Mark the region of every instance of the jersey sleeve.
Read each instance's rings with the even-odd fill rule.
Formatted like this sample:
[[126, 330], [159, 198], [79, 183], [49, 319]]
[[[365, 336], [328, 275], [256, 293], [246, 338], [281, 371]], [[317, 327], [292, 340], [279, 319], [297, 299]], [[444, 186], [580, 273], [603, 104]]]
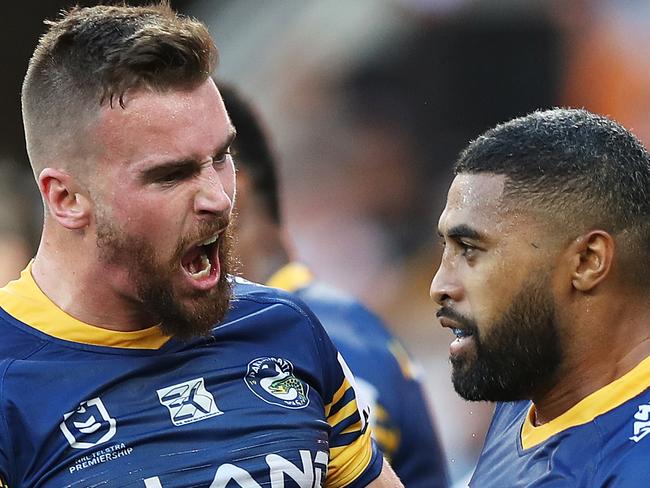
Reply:
[[383, 456], [372, 439], [368, 420], [369, 416], [369, 408], [361, 403], [355, 389], [355, 380], [347, 365], [323, 329], [319, 327], [316, 332], [323, 369], [324, 388], [323, 397], [325, 404], [325, 415], [330, 428], [329, 446], [330, 454], [327, 478], [327, 488], [359, 488], [364, 487], [380, 475], [383, 464]]

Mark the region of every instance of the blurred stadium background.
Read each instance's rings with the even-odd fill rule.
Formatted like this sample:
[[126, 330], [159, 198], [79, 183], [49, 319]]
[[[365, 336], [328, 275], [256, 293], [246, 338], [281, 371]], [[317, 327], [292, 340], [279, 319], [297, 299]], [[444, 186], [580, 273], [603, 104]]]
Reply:
[[[435, 229], [455, 156], [468, 141], [492, 125], [541, 107], [580, 106], [616, 118], [650, 145], [650, 58], [646, 50], [650, 40], [650, 2], [637, 0], [171, 0], [172, 7], [207, 23], [222, 53], [217, 76], [235, 84], [260, 109], [281, 162], [285, 215], [299, 255], [323, 278], [360, 296], [368, 305], [383, 315], [420, 364], [454, 480], [461, 480], [475, 466], [492, 405], [466, 403], [457, 397], [450, 384], [447, 352], [451, 334], [440, 329], [428, 297], [429, 282], [436, 269], [439, 251]], [[75, 1], [31, 0], [18, 3], [0, 31], [3, 48], [3, 72], [0, 84], [0, 285], [16, 276], [36, 249], [42, 211], [25, 153], [19, 102], [20, 86], [29, 57], [43, 28], [42, 22]]]

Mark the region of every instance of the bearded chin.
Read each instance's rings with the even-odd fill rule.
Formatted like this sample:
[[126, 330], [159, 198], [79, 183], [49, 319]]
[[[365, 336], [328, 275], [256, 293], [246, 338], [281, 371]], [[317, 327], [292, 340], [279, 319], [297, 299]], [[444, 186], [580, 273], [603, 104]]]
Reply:
[[457, 393], [468, 401], [512, 401], [529, 399], [537, 392], [550, 386], [553, 382], [562, 358], [562, 350], [556, 323], [554, 302], [546, 279], [539, 279], [524, 286], [501, 319], [489, 328], [489, 333], [483, 339], [478, 332], [474, 337], [476, 347], [475, 352], [467, 355], [452, 357], [452, 382]]
[[232, 239], [230, 231], [225, 231], [220, 238], [219, 251], [220, 277], [217, 286], [209, 291], [196, 292], [192, 295], [186, 296], [184, 301], [180, 300], [171, 285], [171, 279], [160, 279], [143, 283], [137, 283], [137, 295], [149, 313], [159, 319], [159, 326], [165, 335], [173, 336], [181, 340], [189, 340], [196, 337], [204, 337], [209, 336], [214, 327], [218, 325], [225, 317], [228, 311], [232, 295], [232, 286], [229, 277], [232, 259], [231, 255]]
[[220, 277], [216, 287], [208, 291], [178, 292], [173, 285], [173, 277], [180, 273], [180, 259], [174, 258], [171, 263], [162, 263], [156, 260], [154, 251], [149, 244], [139, 239], [119, 233], [111, 224], [98, 225], [97, 244], [101, 251], [100, 258], [105, 263], [127, 269], [130, 282], [134, 285], [136, 299], [144, 315], [156, 321], [164, 334], [183, 340], [209, 336], [213, 328], [223, 320], [228, 312], [232, 293], [232, 287], [229, 276], [232, 265], [231, 249], [232, 245], [232, 237], [230, 228], [223, 232], [219, 240], [219, 255]]
[[228, 311], [232, 292], [230, 282], [223, 273], [216, 288], [187, 305], [178, 302], [171, 291], [167, 288], [148, 287], [139, 291], [138, 295], [152, 315], [158, 316], [160, 321], [159, 326], [163, 334], [176, 337], [181, 340], [189, 340], [196, 337], [205, 337], [209, 336], [213, 328], [223, 320]]

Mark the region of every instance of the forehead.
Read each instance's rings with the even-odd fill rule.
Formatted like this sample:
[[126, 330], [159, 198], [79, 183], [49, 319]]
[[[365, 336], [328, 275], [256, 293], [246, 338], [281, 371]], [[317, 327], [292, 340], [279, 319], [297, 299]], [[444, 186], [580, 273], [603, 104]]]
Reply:
[[439, 230], [444, 235], [450, 228], [462, 225], [468, 226], [482, 234], [489, 234], [513, 225], [513, 220], [517, 220], [517, 215], [507, 206], [502, 198], [506, 180], [506, 176], [491, 174], [467, 174], [461, 173], [455, 177], [450, 187], [445, 208], [439, 220]]
[[125, 109], [114, 103], [112, 108], [108, 106], [102, 107], [94, 133], [95, 137], [109, 158], [135, 164], [141, 161], [182, 157], [202, 158], [211, 155], [230, 135], [232, 127], [221, 98], [213, 81], [209, 79], [195, 89], [160, 92], [142, 90], [129, 94], [125, 99]]

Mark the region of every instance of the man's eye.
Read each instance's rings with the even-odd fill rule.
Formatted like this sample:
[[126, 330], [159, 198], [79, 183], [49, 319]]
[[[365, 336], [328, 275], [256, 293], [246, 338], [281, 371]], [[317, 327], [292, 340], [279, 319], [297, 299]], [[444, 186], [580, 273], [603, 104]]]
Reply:
[[230, 149], [225, 152], [213, 158], [213, 164], [220, 165], [225, 164], [228, 160], [228, 158], [232, 156], [232, 152]]
[[472, 257], [477, 250], [477, 248], [470, 244], [460, 241], [459, 245], [461, 249], [461, 254], [466, 257]]
[[157, 181], [160, 183], [167, 183], [172, 182], [178, 179], [179, 179], [179, 175], [176, 173], [170, 173], [159, 177]]
[[173, 171], [159, 176], [156, 180], [157, 183], [163, 184], [167, 184], [179, 181], [185, 178], [189, 175], [188, 171], [179, 170], [177, 171]]

